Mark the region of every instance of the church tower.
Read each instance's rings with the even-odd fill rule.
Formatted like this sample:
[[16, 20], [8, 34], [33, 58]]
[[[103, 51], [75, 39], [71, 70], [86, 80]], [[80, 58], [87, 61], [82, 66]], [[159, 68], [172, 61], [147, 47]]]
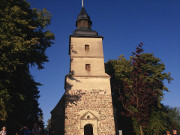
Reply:
[[103, 37], [96, 32], [91, 29], [92, 23], [84, 7], [83, 6], [77, 18], [76, 25], [77, 29], [73, 33], [73, 35], [70, 35], [69, 45], [70, 63], [70, 74], [66, 76], [66, 85], [65, 87], [66, 91], [65, 104], [66, 102], [65, 111], [65, 135], [115, 135], [115, 128], [113, 111], [111, 91], [110, 82], [110, 76], [105, 73], [104, 61], [103, 48]]
[[[115, 126], [113, 110], [111, 91], [110, 82], [110, 76], [105, 73], [104, 61], [103, 46], [103, 37], [96, 32], [91, 29], [92, 23], [84, 7], [83, 6], [77, 18], [76, 25], [77, 28], [69, 38], [69, 44], [70, 66], [70, 73], [66, 76], [65, 83], [65, 93], [61, 100], [52, 112], [52, 118], [57, 121], [59, 118], [59, 124], [55, 124], [56, 128], [63, 128], [64, 135], [115, 135]], [[64, 126], [60, 126], [63, 122]], [[62, 135], [62, 132], [58, 134]]]

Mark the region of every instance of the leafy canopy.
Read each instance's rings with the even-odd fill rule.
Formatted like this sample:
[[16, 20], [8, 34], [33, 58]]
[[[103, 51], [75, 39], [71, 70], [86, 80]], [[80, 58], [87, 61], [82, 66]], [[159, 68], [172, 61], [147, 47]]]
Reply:
[[[47, 29], [47, 26], [50, 25], [51, 20], [51, 16], [49, 12], [45, 9], [41, 10], [35, 9], [31, 9], [29, 3], [24, 0], [1, 0], [0, 3], [0, 123], [10, 124], [7, 126], [13, 128], [24, 125], [26, 121], [35, 121], [42, 114], [41, 110], [38, 106], [39, 91], [38, 90], [39, 83], [35, 82], [29, 71], [30, 66], [34, 66], [37, 65], [38, 69], [44, 69], [43, 64], [49, 61], [45, 53], [46, 49], [53, 44], [54, 34]], [[21, 110], [24, 109], [24, 111]]]
[[[160, 103], [163, 97], [163, 92], [169, 90], [164, 84], [164, 80], [167, 80], [169, 82], [173, 79], [170, 77], [170, 73], [165, 73], [165, 64], [161, 63], [159, 58], [154, 57], [153, 54], [146, 53], [142, 53], [143, 51], [142, 47], [144, 43], [140, 43], [135, 52], [133, 52], [129, 60], [125, 59], [123, 55], [116, 60], [111, 60], [106, 63], [106, 71], [111, 77], [111, 82], [113, 98], [113, 103], [115, 107], [120, 113], [119, 120], [123, 117], [128, 117], [132, 119], [135, 119], [140, 126], [146, 126], [149, 121], [154, 108], [160, 107]], [[124, 125], [119, 124], [122, 126]], [[121, 128], [123, 127], [118, 127]]]

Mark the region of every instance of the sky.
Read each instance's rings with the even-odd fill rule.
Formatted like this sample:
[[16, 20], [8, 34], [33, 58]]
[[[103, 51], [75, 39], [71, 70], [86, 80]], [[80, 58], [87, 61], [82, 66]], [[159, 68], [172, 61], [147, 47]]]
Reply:
[[[144, 42], [144, 53], [153, 53], [155, 57], [160, 58], [166, 67], [165, 72], [171, 72], [171, 76], [175, 79], [169, 84], [165, 81], [165, 85], [169, 88], [170, 92], [165, 92], [163, 104], [173, 107], [180, 107], [180, 53], [180, 0], [84, 0], [84, 6], [93, 23], [92, 25], [92, 29], [97, 31], [99, 35], [104, 36], [103, 45], [105, 62], [111, 59], [116, 59], [123, 54], [127, 59], [130, 56], [140, 42]], [[31, 72], [35, 80], [43, 85], [39, 87], [40, 94], [39, 103], [44, 115], [44, 121], [47, 125], [47, 120], [51, 117], [50, 113], [56, 105], [65, 91], [64, 89], [65, 75], [69, 74], [70, 64], [70, 58], [68, 54], [69, 40], [69, 35], [71, 35], [76, 28], [75, 26], [77, 17], [81, 9], [81, 0], [26, 0], [31, 4], [31, 8], [36, 8], [41, 9], [46, 8], [52, 15], [51, 25], [47, 28], [54, 33], [56, 38], [52, 47], [48, 48], [46, 52], [50, 62], [44, 64], [44, 70], [37, 70], [37, 67], [32, 67]]]

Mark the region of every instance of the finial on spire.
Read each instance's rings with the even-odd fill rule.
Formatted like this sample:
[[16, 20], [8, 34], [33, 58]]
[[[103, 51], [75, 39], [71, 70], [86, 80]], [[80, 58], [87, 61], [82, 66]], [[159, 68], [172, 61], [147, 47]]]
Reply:
[[83, 0], [82, 1], [82, 7], [84, 7], [84, 5]]

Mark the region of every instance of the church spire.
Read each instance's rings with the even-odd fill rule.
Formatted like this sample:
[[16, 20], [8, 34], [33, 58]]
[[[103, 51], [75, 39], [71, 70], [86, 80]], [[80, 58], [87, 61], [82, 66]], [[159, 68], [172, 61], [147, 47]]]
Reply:
[[82, 28], [86, 28], [91, 29], [92, 21], [91, 22], [90, 18], [85, 9], [83, 6], [83, 5], [82, 3], [82, 8], [77, 18], [76, 25], [78, 29]]
[[92, 26], [92, 22], [84, 7], [84, 1], [82, 0], [82, 7], [80, 12], [78, 16], [76, 21], [76, 25], [77, 29], [75, 30], [73, 34], [76, 35], [98, 35], [98, 34], [97, 32], [92, 30], [91, 27]]

